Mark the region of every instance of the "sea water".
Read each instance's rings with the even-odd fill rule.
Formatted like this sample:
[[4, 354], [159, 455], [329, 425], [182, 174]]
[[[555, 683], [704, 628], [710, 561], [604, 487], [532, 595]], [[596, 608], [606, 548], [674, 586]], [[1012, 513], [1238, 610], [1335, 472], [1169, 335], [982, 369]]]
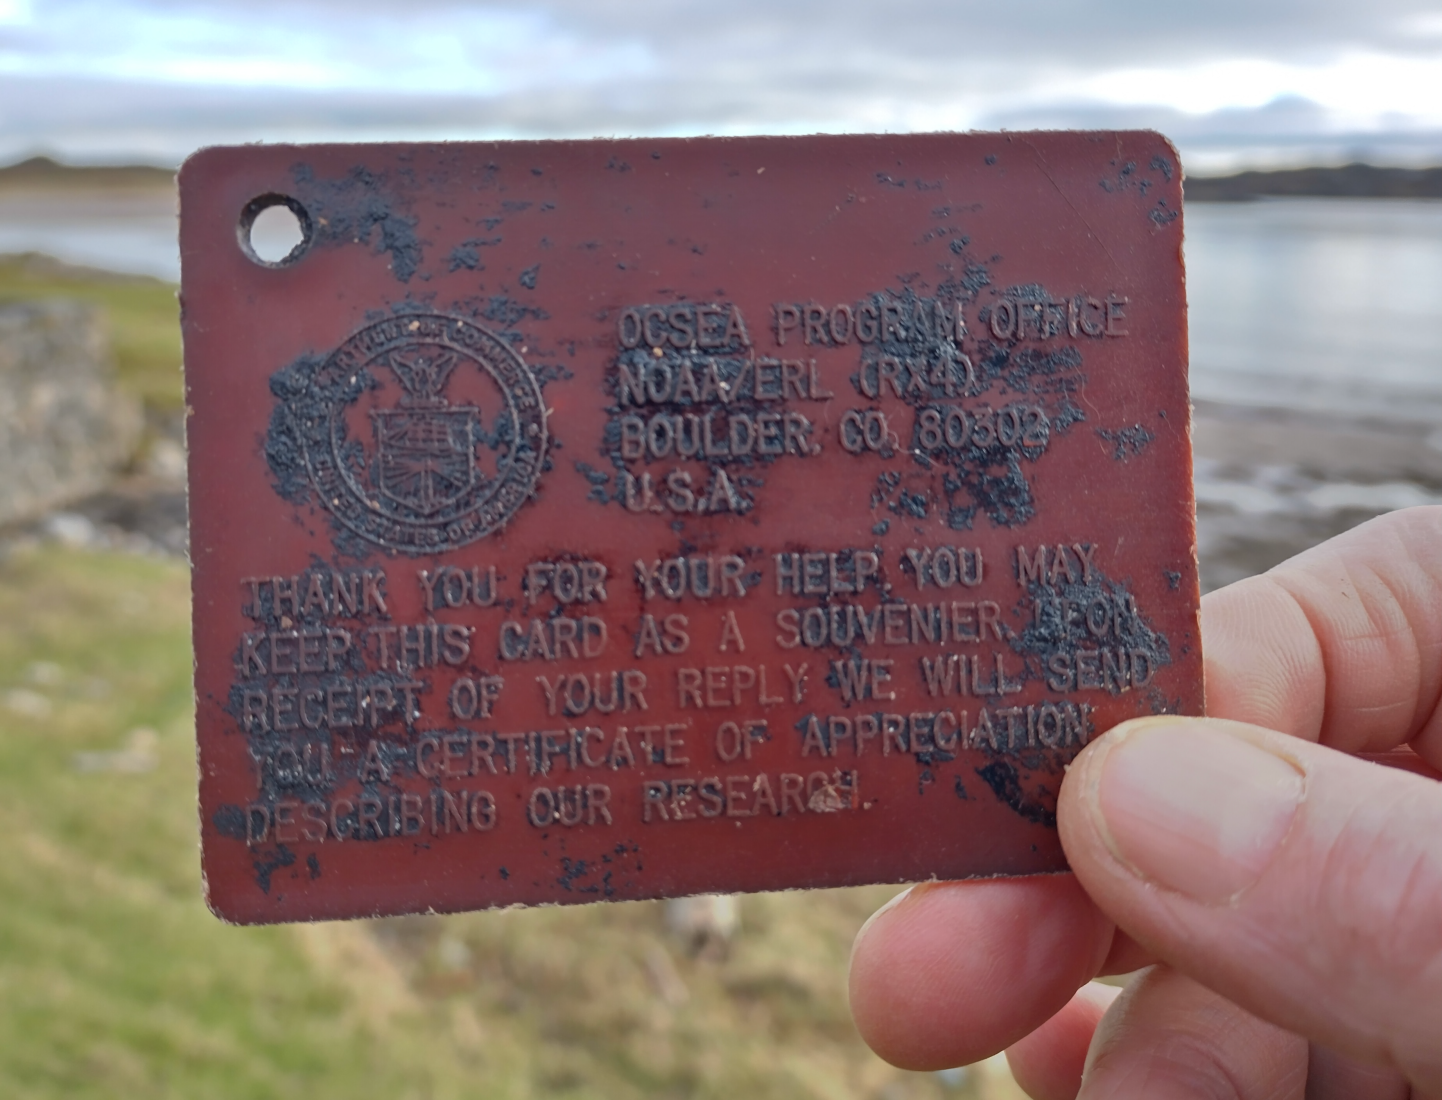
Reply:
[[[1442, 201], [1301, 198], [1186, 206], [1185, 233], [1193, 395], [1200, 400], [1442, 425]], [[177, 280], [179, 264], [174, 213], [151, 204], [0, 201], [0, 252], [41, 251], [70, 262]]]
[[1192, 392], [1200, 400], [1442, 425], [1442, 201], [1327, 199], [1304, 198], [1229, 204], [1191, 204], [1185, 210]]

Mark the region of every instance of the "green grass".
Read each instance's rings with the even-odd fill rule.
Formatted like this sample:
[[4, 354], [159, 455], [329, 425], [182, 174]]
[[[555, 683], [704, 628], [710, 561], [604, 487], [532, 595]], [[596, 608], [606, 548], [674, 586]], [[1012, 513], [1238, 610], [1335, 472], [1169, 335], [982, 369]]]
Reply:
[[0, 256], [0, 303], [17, 300], [62, 297], [79, 299], [103, 307], [108, 321], [116, 363], [118, 385], [142, 400], [149, 411], [164, 416], [178, 412], [183, 407], [182, 355], [175, 285], [144, 276], [122, 276], [59, 264], [39, 256]]
[[[288, 928], [239, 933], [216, 922], [199, 900], [185, 572], [175, 564], [49, 551], [18, 555], [0, 569], [0, 691], [9, 705], [0, 709], [0, 827], [7, 839], [0, 884], [0, 1094], [9, 1097], [279, 1097], [303, 1095], [306, 1082], [402, 1083], [394, 1067], [377, 1078], [367, 1036], [344, 1023], [345, 992], [338, 984], [309, 978], [303, 946]], [[121, 748], [137, 726], [157, 732], [158, 766], [145, 774], [76, 773], [72, 762], [76, 752]]]
[[[742, 902], [742, 932], [724, 963], [691, 959], [665, 934], [656, 904], [607, 905], [304, 926], [236, 929], [211, 917], [200, 901], [186, 571], [177, 563], [46, 548], [0, 557], [0, 975], [0, 1095], [9, 1098], [268, 1098], [357, 1096], [422, 1100], [543, 1097], [908, 1098], [975, 1095], [885, 1066], [865, 1049], [851, 1026], [845, 1002], [845, 964], [851, 938], [866, 916], [893, 892], [886, 888], [746, 897]], [[138, 773], [76, 770], [76, 755], [154, 744], [155, 767]]]

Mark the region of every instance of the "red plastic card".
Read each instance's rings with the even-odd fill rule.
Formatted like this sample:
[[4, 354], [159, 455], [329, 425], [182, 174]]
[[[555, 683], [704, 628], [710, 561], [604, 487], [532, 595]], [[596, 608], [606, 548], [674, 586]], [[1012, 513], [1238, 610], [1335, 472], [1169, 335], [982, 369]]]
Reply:
[[[181, 173], [184, 334], [188, 391], [197, 698], [204, 864], [211, 907], [229, 921], [256, 922], [1056, 871], [1065, 868], [1053, 816], [1065, 765], [1089, 741], [1125, 717], [1202, 710], [1178, 163], [1168, 143], [1152, 133], [1048, 133], [469, 144], [216, 148], [195, 155]], [[286, 259], [267, 264], [251, 249], [251, 222], [277, 204], [296, 214], [305, 239]]]

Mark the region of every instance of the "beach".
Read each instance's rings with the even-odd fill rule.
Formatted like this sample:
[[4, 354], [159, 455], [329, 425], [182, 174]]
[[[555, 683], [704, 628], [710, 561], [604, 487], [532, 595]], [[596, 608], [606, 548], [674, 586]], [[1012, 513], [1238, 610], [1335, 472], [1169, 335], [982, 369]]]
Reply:
[[1442, 504], [1442, 433], [1424, 424], [1348, 418], [1294, 410], [1225, 405], [1202, 401], [1194, 407], [1193, 437], [1196, 473], [1198, 553], [1204, 592], [1260, 572], [1328, 538], [1388, 511], [1417, 505]]

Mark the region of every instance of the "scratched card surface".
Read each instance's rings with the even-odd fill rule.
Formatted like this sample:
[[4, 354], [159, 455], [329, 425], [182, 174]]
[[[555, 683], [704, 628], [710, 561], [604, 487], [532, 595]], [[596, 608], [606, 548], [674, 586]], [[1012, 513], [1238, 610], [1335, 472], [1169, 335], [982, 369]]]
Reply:
[[[201, 811], [209, 904], [227, 920], [253, 922], [1056, 871], [1064, 867], [1053, 814], [1065, 766], [1088, 741], [1125, 717], [1202, 708], [1186, 360], [1180, 172], [1172, 147], [1150, 132], [216, 148], [193, 156], [180, 175]], [[286, 259], [266, 264], [251, 247], [251, 221], [277, 204], [297, 216], [306, 238]]]

